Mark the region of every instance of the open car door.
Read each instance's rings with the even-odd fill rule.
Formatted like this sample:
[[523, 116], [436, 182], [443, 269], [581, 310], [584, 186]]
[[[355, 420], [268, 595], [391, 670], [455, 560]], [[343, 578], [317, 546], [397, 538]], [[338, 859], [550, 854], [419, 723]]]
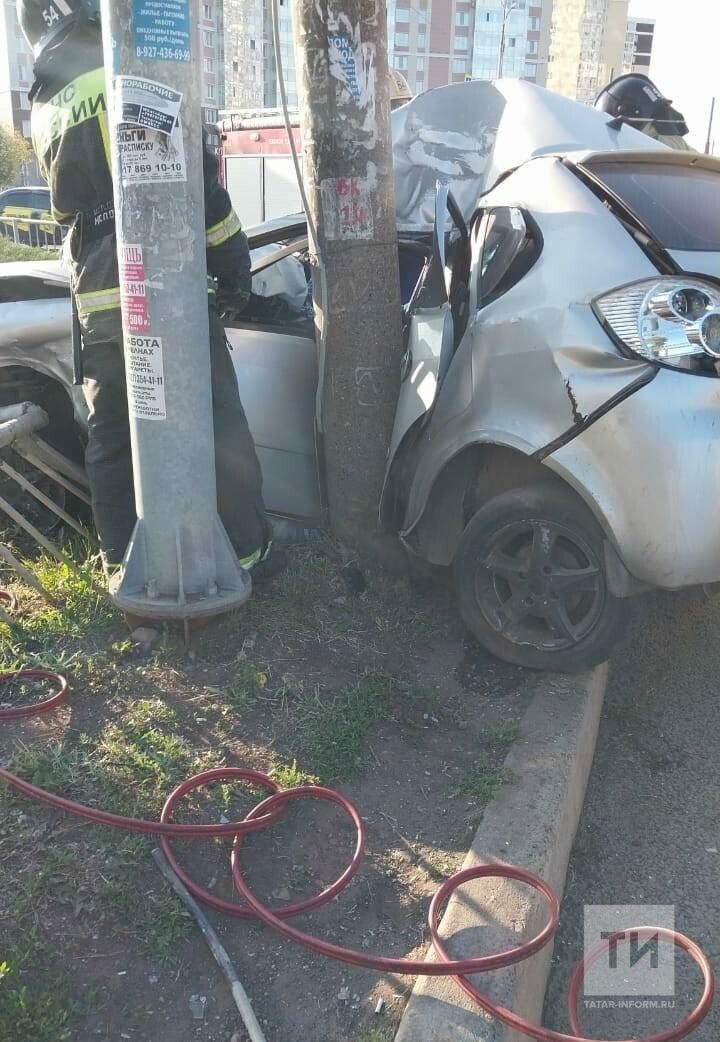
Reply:
[[390, 464], [404, 437], [413, 425], [431, 409], [467, 326], [469, 297], [468, 283], [470, 268], [470, 240], [468, 228], [448, 186], [437, 184], [432, 256], [421, 276], [406, 309], [407, 342], [401, 377], [401, 386], [389, 456]]
[[285, 221], [261, 236], [251, 232], [248, 237], [251, 249], [254, 291], [261, 281], [271, 292], [268, 297], [255, 294], [246, 313], [224, 322], [243, 403], [263, 474], [263, 493], [268, 512], [315, 525], [322, 514], [315, 451], [314, 414], [317, 379], [317, 359], [312, 321], [279, 299], [278, 291], [290, 297], [304, 280], [302, 264], [297, 257], [307, 246], [305, 223], [292, 225]]

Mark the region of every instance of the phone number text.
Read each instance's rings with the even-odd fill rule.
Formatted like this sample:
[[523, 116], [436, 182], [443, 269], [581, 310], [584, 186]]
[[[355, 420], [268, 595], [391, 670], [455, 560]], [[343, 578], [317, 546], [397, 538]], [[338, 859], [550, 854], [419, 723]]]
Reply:
[[136, 57], [141, 58], [157, 59], [179, 61], [190, 61], [190, 50], [188, 49], [163, 47], [159, 46], [143, 45], [136, 47]]

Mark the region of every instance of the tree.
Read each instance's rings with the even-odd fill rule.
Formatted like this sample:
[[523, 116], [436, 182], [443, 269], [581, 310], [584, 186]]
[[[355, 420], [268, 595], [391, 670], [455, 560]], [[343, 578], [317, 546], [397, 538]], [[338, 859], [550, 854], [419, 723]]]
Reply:
[[31, 152], [30, 146], [20, 135], [0, 126], [0, 189], [16, 183], [23, 164], [29, 159]]

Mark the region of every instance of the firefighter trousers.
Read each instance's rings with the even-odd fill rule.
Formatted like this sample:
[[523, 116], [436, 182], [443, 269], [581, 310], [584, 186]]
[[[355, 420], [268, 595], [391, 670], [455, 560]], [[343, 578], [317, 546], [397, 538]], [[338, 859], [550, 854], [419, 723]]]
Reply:
[[[90, 485], [94, 519], [106, 561], [113, 566], [121, 562], [136, 521], [125, 374], [119, 316], [118, 312], [117, 336], [83, 345], [84, 393], [89, 412], [86, 468]], [[215, 308], [210, 306], [210, 355], [214, 425], [218, 512], [239, 559], [250, 565], [266, 549], [271, 533], [262, 498], [262, 475], [240, 398], [236, 376], [224, 330]]]

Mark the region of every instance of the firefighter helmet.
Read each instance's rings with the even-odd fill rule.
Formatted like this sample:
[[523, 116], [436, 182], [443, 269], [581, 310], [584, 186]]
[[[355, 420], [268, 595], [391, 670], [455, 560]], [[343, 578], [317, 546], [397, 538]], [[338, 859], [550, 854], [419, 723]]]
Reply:
[[390, 76], [390, 99], [391, 109], [393, 110], [405, 104], [413, 98], [407, 80], [398, 70], [392, 68], [389, 70]]
[[17, 0], [17, 13], [20, 26], [36, 60], [52, 46], [60, 41], [77, 24], [94, 20], [98, 22], [100, 17], [99, 0]]
[[653, 136], [683, 136], [688, 133], [688, 128], [681, 113], [672, 107], [670, 99], [665, 98], [652, 81], [645, 74], [629, 73], [616, 78], [601, 91], [595, 102], [595, 107], [632, 126]]

